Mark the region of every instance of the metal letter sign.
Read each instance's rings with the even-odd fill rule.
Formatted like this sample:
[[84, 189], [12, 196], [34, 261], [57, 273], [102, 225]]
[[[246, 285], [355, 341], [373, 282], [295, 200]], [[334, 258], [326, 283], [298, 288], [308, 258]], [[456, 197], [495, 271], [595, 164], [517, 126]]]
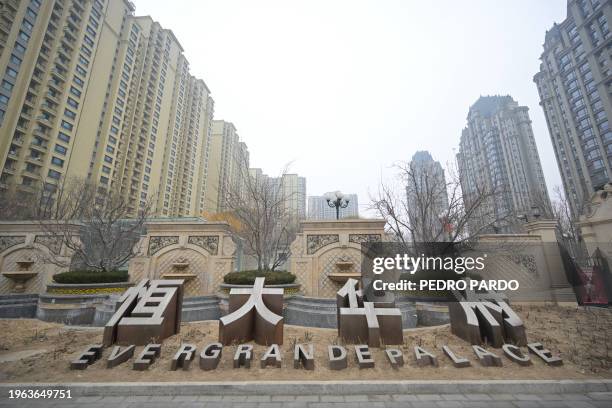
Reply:
[[128, 289], [121, 297], [118, 303], [119, 307], [104, 328], [103, 343], [105, 347], [116, 343], [128, 345], [145, 345], [154, 340], [159, 343], [164, 339], [180, 332], [181, 315], [183, 295], [183, 280], [152, 280], [144, 279], [135, 286]]
[[283, 288], [264, 288], [265, 277], [257, 277], [252, 289], [231, 289], [229, 301], [229, 314], [220, 318], [219, 325], [219, 342], [226, 346], [238, 342], [254, 340], [257, 344], [266, 345], [283, 344], [283, 334], [284, 320], [282, 316], [283, 302]]
[[358, 343], [365, 342], [372, 347], [380, 347], [381, 341], [385, 344], [403, 344], [402, 319], [400, 310], [393, 307], [383, 307], [373, 302], [364, 301], [362, 291], [358, 289], [358, 281], [354, 279], [348, 279], [346, 283], [337, 293], [338, 336], [348, 343]]
[[507, 341], [520, 346], [527, 345], [525, 329], [522, 321], [507, 303], [499, 298], [499, 294], [493, 293], [482, 294], [470, 292], [466, 292], [466, 298], [456, 291], [455, 296], [458, 301], [449, 303], [449, 309], [451, 328], [452, 333], [474, 345], [483, 344], [485, 339], [494, 347], [499, 348]]

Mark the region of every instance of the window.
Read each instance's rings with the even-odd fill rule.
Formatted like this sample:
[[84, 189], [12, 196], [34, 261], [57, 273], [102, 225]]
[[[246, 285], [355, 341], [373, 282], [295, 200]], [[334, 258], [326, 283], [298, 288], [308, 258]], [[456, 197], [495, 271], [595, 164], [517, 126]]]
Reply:
[[67, 101], [68, 105], [76, 109], [78, 108], [79, 104], [77, 101], [70, 97], [68, 97]]
[[89, 65], [89, 60], [81, 55], [79, 55], [79, 62], [84, 65], [87, 66]]
[[35, 11], [28, 7], [26, 11], [26, 13], [30, 18], [35, 19], [36, 19], [37, 13]]
[[5, 90], [11, 91], [14, 85], [11, 83], [5, 80], [3, 80], [2, 83], [2, 88], [7, 89]]
[[113, 158], [107, 155], [105, 155], [104, 160], [104, 161], [108, 163], [112, 163], [113, 162]]
[[111, 136], [109, 136], [109, 143], [112, 144], [116, 144], [117, 140], [115, 137]]
[[63, 132], [60, 131], [58, 135], [58, 138], [62, 141], [66, 143], [69, 143], [70, 141], [70, 136], [69, 136]]
[[[76, 116], [76, 113], [66, 108], [64, 113], [66, 117], [67, 117], [74, 120]], [[63, 124], [62, 125], [63, 127]]]
[[0, 94], [0, 103], [5, 104], [5, 105], [8, 104], [9, 98], [7, 96]]
[[79, 65], [76, 65], [76, 69], [77, 73], [81, 75], [82, 76], [86, 76], [87, 73], [86, 70]]
[[22, 61], [20, 58], [13, 54], [12, 53], [10, 60], [10, 62], [17, 66], [21, 65]]
[[110, 146], [107, 146], [106, 148], [106, 152], [111, 153], [111, 154], [114, 153], [114, 148]]
[[54, 149], [55, 151], [56, 152], [61, 154], [64, 155], [67, 153], [67, 148], [58, 144], [56, 144]]
[[63, 168], [64, 162], [65, 161], [59, 158], [54, 156], [51, 161], [52, 164]]
[[48, 173], [48, 176], [51, 178], [56, 179], [60, 179], [61, 175], [61, 173], [55, 170], [50, 169]]
[[110, 167], [106, 166], [102, 166], [102, 172], [106, 174], [110, 174], [111, 170]]
[[26, 50], [25, 47], [20, 44], [21, 43], [16, 42], [14, 46], [14, 50], [20, 53], [25, 53]]
[[19, 73], [15, 70], [9, 67], [6, 71], [6, 75], [10, 76], [8, 77], [16, 78], [18, 74]]
[[72, 86], [71, 85], [70, 93], [71, 93], [76, 96], [79, 97], [81, 96], [81, 91], [80, 91], [76, 88]]
[[30, 37], [27, 33], [21, 30], [20, 30], [19, 34], [19, 38], [25, 42], [27, 43], [29, 41]]
[[107, 178], [109, 177], [101, 176], [100, 178], [100, 182], [105, 185], [108, 184], [109, 179]]
[[84, 86], [84, 81], [79, 78], [80, 77], [74, 76], [73, 81], [78, 85], [82, 87]]
[[31, 32], [33, 28], [33, 26], [29, 21], [25, 20], [24, 19], [22, 26], [27, 30]]
[[66, 121], [62, 120], [61, 126], [65, 129], [70, 130], [74, 129], [73, 128], [73, 125], [70, 123]]

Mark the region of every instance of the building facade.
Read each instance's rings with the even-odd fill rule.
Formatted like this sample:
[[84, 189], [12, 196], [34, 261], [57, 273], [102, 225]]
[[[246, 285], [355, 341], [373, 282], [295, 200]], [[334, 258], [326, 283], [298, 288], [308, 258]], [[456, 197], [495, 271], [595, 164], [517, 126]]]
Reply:
[[[336, 210], [328, 205], [325, 195], [320, 196], [308, 196], [308, 214], [307, 219], [312, 220], [336, 220]], [[355, 219], [359, 218], [359, 213], [358, 209], [359, 207], [357, 194], [345, 194], [345, 196], [348, 200], [348, 204], [346, 208], [340, 208], [340, 218], [351, 218]]]
[[0, 21], [0, 75], [4, 75], [0, 89], [0, 188], [28, 195], [44, 190], [51, 196], [62, 179], [86, 177], [97, 185], [101, 195], [114, 191], [127, 199], [133, 212], [149, 204], [157, 214], [165, 216], [197, 215], [204, 209], [208, 163], [209, 139], [214, 103], [204, 82], [192, 76], [181, 46], [172, 31], [163, 28], [149, 17], [135, 17], [132, 3], [124, 0], [62, 1], [3, 1]]
[[508, 232], [514, 230], [519, 216], [531, 214], [535, 206], [541, 214], [550, 214], [551, 206], [533, 133], [527, 107], [521, 106], [509, 96], [485, 96], [480, 98], [470, 108], [467, 119], [468, 123], [462, 134], [457, 158], [463, 198], [466, 208], [476, 208], [476, 212], [470, 221], [470, 233], [483, 233], [483, 226], [490, 232]]
[[544, 112], [566, 195], [575, 219], [581, 215], [593, 192], [607, 183], [612, 175], [612, 132], [609, 127], [612, 116], [612, 65], [610, 49], [612, 45], [609, 23], [612, 18], [612, 3], [604, 0], [568, 0], [566, 19], [559, 24], [555, 24], [546, 34], [539, 72], [533, 77], [539, 92], [541, 106]]
[[428, 151], [418, 151], [413, 156], [409, 164], [409, 173], [406, 188], [408, 214], [414, 242], [429, 242], [442, 241], [445, 236], [446, 220], [449, 208], [447, 187], [444, 170], [439, 162], [434, 160]]
[[244, 188], [246, 178], [249, 174], [249, 152], [246, 144], [240, 141], [236, 128], [233, 123], [222, 120], [213, 120], [210, 145], [210, 157], [208, 169], [209, 175], [206, 196], [205, 210], [210, 213], [223, 212], [228, 210], [225, 202], [232, 194], [241, 193]]

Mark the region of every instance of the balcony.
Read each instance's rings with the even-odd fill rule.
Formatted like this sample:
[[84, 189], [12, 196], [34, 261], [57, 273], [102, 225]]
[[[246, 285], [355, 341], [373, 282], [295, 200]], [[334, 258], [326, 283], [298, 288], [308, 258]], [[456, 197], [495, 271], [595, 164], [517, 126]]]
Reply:
[[[43, 153], [46, 153], [48, 149], [46, 143], [40, 143], [40, 144], [32, 142], [31, 147], [33, 149], [36, 151]], [[36, 160], [38, 163], [40, 160], [40, 155], [38, 159], [33, 159]]]
[[54, 126], [53, 125], [51, 121], [54, 118], [42, 115], [40, 115], [36, 118], [38, 122], [46, 126], [50, 127]]
[[16, 158], [19, 154], [19, 150], [21, 150], [17, 147], [12, 145], [11, 146], [9, 150], [8, 155], [13, 157]]
[[65, 74], [66, 74], [65, 70], [61, 70], [57, 68], [54, 68], [51, 73], [64, 82], [66, 81], [66, 79]]
[[46, 94], [46, 98], [50, 99], [50, 100], [55, 102], [59, 104], [59, 98], [58, 100], [57, 95], [52, 93], [53, 92], [49, 92]]
[[53, 79], [49, 81], [49, 86], [53, 87], [55, 90], [61, 93], [63, 90], [63, 84], [65, 83], [56, 80], [54, 79]]
[[57, 106], [56, 104], [52, 104], [44, 103], [41, 105], [41, 109], [52, 114], [56, 114], [57, 112]]
[[33, 131], [34, 135], [42, 138], [46, 140], [49, 140], [50, 136], [46, 128], [42, 128], [40, 127], [36, 129]]
[[3, 174], [5, 173], [9, 174], [14, 175], [16, 171], [16, 167], [13, 165], [8, 165], [8, 164], [4, 166], [3, 170]]

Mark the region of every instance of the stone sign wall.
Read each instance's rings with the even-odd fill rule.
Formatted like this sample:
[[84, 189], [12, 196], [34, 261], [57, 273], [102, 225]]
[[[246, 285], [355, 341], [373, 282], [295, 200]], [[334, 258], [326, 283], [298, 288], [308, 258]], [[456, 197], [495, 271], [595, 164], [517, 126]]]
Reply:
[[383, 240], [385, 220], [362, 220], [319, 221], [302, 221], [300, 232], [291, 246], [291, 271], [295, 274], [305, 296], [333, 298], [346, 281], [351, 278], [357, 279], [361, 278], [361, 243], [368, 241], [379, 241]]
[[69, 264], [71, 256], [68, 249], [62, 245], [62, 242], [46, 234], [39, 223], [26, 221], [16, 222], [0, 222], [0, 295], [15, 293], [43, 293], [46, 289], [46, 285], [51, 282], [52, 276], [57, 273], [64, 271], [68, 268], [57, 264]]
[[130, 281], [137, 281], [144, 279], [185, 279], [185, 297], [205, 295], [217, 292], [223, 280], [223, 276], [233, 270], [234, 258], [236, 247], [230, 235], [228, 224], [223, 222], [208, 222], [201, 220], [153, 220], [146, 224], [147, 235], [143, 236], [139, 244], [139, 254], [129, 262]]

